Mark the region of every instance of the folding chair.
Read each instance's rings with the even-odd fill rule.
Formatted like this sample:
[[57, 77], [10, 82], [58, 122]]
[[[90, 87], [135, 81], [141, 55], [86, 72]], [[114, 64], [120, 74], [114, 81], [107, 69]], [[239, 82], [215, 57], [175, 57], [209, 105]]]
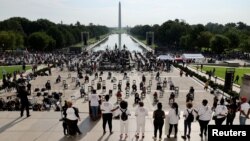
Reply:
[[113, 84], [113, 90], [116, 90], [117, 88], [117, 84]]
[[88, 86], [88, 92], [91, 93], [92, 91], [92, 86]]
[[149, 80], [149, 85], [152, 86], [152, 80]]
[[111, 98], [112, 94], [112, 90], [109, 90], [109, 95]]
[[122, 80], [119, 80], [119, 84], [122, 84]]
[[102, 90], [103, 93], [106, 92], [106, 86], [104, 86], [103, 85]]
[[136, 84], [136, 80], [133, 80], [133, 84]]
[[160, 97], [163, 97], [164, 91], [163, 90], [159, 92]]
[[104, 79], [102, 82], [103, 87], [104, 86], [106, 85], [106, 81]]
[[68, 84], [65, 83], [64, 85], [64, 89], [68, 89]]
[[150, 94], [151, 92], [151, 86], [148, 86], [147, 89], [147, 93]]
[[75, 82], [76, 78], [74, 77], [72, 77], [72, 82]]
[[128, 88], [126, 91], [126, 96], [129, 97], [130, 90]]

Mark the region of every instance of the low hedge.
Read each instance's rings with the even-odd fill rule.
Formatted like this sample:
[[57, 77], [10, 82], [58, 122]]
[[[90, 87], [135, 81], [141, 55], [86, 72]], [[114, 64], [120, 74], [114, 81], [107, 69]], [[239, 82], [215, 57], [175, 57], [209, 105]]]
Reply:
[[[202, 76], [195, 72], [191, 70], [186, 67], [183, 67], [183, 66], [176, 63], [172, 64], [177, 68], [181, 69], [183, 71], [189, 75], [190, 77], [194, 76], [195, 77], [201, 81], [205, 83], [209, 80], [204, 76]], [[223, 85], [216, 83], [213, 81], [209, 81], [209, 86], [214, 89], [217, 88], [224, 92], [228, 94], [232, 97], [239, 98], [239, 93], [235, 91], [233, 91], [225, 90]]]

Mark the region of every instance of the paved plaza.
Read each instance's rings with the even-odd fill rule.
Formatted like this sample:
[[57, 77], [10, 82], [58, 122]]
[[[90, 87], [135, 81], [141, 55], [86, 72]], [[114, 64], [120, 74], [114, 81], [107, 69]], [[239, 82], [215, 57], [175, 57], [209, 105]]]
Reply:
[[[51, 76], [39, 76], [34, 80], [31, 81], [32, 89], [45, 87], [45, 84], [49, 79], [52, 85], [52, 90], [49, 92], [63, 92], [62, 100], [72, 100], [74, 105], [79, 108], [81, 120], [78, 125], [83, 134], [72, 137], [64, 136], [63, 131], [62, 122], [58, 120], [61, 118], [61, 112], [55, 112], [54, 110], [46, 111], [31, 111], [31, 117], [27, 118], [20, 118], [20, 112], [16, 111], [12, 112], [4, 111], [0, 111], [0, 140], [7, 141], [62, 141], [66, 140], [73, 141], [113, 141], [126, 140], [124, 139], [120, 139], [120, 121], [113, 119], [113, 129], [114, 133], [112, 134], [107, 133], [103, 136], [102, 120], [92, 121], [89, 116], [89, 108], [88, 103], [82, 98], [80, 98], [80, 88], [75, 86], [75, 82], [72, 81], [72, 78], [77, 76], [76, 72], [61, 71], [53, 67]], [[119, 80], [122, 80], [123, 99], [129, 102], [128, 108], [132, 114], [129, 118], [129, 135], [126, 141], [142, 141], [140, 140], [148, 141], [152, 140], [153, 132], [154, 131], [152, 113], [156, 109], [156, 105], [153, 102], [153, 94], [156, 90], [156, 85], [157, 81], [155, 79], [156, 72], [153, 73], [153, 79], [151, 73], [145, 71], [144, 73], [133, 70], [134, 71], [127, 72], [129, 79], [123, 79], [123, 73], [117, 72], [112, 72], [112, 76], [116, 77], [117, 81], [113, 83], [107, 79], [108, 72], [104, 72], [102, 77], [106, 82], [106, 93], [102, 89], [97, 91], [97, 94], [106, 95], [110, 89], [113, 89], [113, 84], [118, 84]], [[210, 108], [212, 106], [213, 98], [214, 97], [209, 91], [205, 91], [203, 84], [190, 77], [179, 77], [179, 69], [173, 68], [173, 72], [161, 72], [160, 76], [162, 81], [164, 78], [171, 79], [175, 86], [179, 86], [179, 93], [176, 99], [177, 102], [181, 111], [181, 118], [178, 125], [178, 131], [177, 138], [166, 138], [165, 129], [163, 126], [163, 139], [167, 141], [175, 140], [177, 141], [184, 140], [180, 137], [183, 135], [184, 127], [184, 119], [182, 113], [186, 106], [186, 95], [188, 92], [190, 87], [193, 86], [195, 90], [195, 98], [193, 102], [195, 108], [200, 107], [202, 99], [208, 99]], [[134, 114], [137, 107], [134, 103], [134, 95], [130, 93], [130, 96], [126, 97], [125, 90], [126, 81], [130, 80], [130, 87], [135, 79], [138, 89], [143, 73], [146, 77], [146, 87], [149, 86], [149, 80], [152, 80], [151, 92], [147, 94], [143, 100], [144, 104], [144, 107], [148, 109], [149, 115], [146, 119], [146, 130], [144, 139], [141, 138], [137, 139], [135, 138], [136, 124], [136, 118]], [[197, 121], [192, 123], [191, 141], [196, 141], [207, 140], [207, 137], [200, 138], [199, 133], [199, 125]], [[163, 97], [159, 98], [159, 101], [163, 103], [163, 108], [166, 113], [168, 112], [170, 108], [168, 103], [168, 99], [171, 91], [168, 84], [164, 91]], [[68, 89], [64, 90], [62, 83], [54, 84], [58, 75], [61, 75], [63, 81], [64, 79], [68, 85]], [[86, 93], [89, 85], [90, 87], [93, 79], [95, 89], [96, 89], [96, 85], [99, 79], [94, 79], [94, 75], [91, 75], [89, 83], [84, 85]], [[112, 103], [116, 104], [116, 95], [117, 89], [113, 91], [113, 95], [110, 100]], [[238, 112], [234, 123], [239, 124]], [[32, 97], [37, 102], [39, 102], [39, 97]], [[210, 120], [210, 124], [214, 124], [214, 121]], [[82, 85], [84, 79], [80, 79]], [[70, 79], [68, 76], [69, 72], [71, 75]], [[246, 123], [249, 124], [249, 119]], [[36, 93], [32, 94], [36, 96]]]

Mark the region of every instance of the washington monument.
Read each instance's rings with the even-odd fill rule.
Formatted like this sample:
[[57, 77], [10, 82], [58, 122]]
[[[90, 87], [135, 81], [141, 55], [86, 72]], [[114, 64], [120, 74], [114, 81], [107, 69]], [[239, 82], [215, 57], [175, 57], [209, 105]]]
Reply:
[[118, 42], [119, 46], [118, 44], [120, 50], [121, 48], [121, 4], [119, 1], [119, 11], [118, 24], [118, 31], [119, 37]]

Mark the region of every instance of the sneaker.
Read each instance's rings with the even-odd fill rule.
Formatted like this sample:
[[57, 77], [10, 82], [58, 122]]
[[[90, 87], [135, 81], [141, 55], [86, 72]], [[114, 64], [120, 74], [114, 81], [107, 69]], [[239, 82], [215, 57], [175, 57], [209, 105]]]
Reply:
[[185, 140], [186, 140], [186, 136], [180, 136]]
[[154, 137], [152, 137], [155, 141], [157, 138], [153, 136]]

